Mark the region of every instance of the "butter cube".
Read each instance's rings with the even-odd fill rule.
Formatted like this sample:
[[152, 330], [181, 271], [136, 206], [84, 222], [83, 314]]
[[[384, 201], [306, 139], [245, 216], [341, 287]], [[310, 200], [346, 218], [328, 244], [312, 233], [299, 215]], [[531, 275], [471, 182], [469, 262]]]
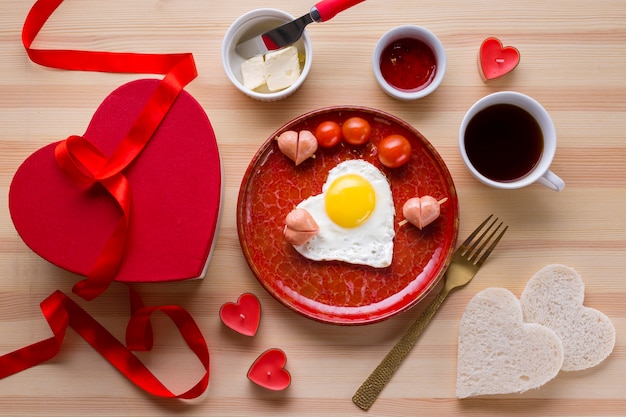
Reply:
[[258, 88], [261, 86], [266, 84], [264, 64], [264, 59], [263, 55], [257, 55], [243, 62], [241, 66], [241, 71], [243, 79], [243, 83], [246, 88], [253, 90]]
[[300, 65], [298, 55], [298, 50], [294, 45], [288, 47], [267, 53], [265, 56], [265, 78], [269, 91], [276, 91], [284, 89], [294, 84], [300, 75]]

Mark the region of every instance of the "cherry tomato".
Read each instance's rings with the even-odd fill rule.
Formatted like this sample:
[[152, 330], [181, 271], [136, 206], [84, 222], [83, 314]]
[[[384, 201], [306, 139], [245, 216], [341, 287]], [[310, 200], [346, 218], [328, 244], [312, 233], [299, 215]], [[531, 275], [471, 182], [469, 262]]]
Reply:
[[378, 157], [380, 162], [385, 166], [391, 168], [397, 168], [407, 163], [411, 156], [412, 151], [410, 142], [403, 136], [398, 134], [392, 134], [387, 136], [380, 141], [378, 145]]
[[346, 142], [353, 145], [361, 145], [366, 143], [370, 139], [371, 131], [371, 127], [368, 121], [360, 117], [350, 117], [344, 122], [342, 126], [342, 130], [343, 136]]
[[319, 146], [326, 148], [332, 147], [338, 144], [341, 140], [343, 136], [342, 134], [342, 130], [338, 123], [331, 121], [325, 121], [320, 123], [315, 130], [314, 134], [317, 139]]

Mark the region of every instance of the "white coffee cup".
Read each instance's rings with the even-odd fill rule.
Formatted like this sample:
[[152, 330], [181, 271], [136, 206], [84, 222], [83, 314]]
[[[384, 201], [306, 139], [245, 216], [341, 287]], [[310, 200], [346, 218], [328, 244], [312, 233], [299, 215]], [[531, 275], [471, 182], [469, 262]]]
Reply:
[[[521, 93], [509, 91], [502, 91], [485, 96], [472, 105], [463, 118], [459, 132], [459, 148], [463, 161], [473, 176], [483, 183], [496, 188], [505, 189], [515, 189], [538, 183], [556, 191], [561, 191], [566, 183], [549, 169], [556, 151], [557, 140], [555, 128], [549, 113], [534, 99]], [[520, 175], [506, 172], [501, 175], [491, 175], [497, 171], [487, 165], [498, 162], [504, 170], [517, 164], [519, 155], [524, 155], [531, 146], [525, 141], [526, 137], [535, 137], [535, 147], [539, 146], [534, 162], [530, 163], [531, 157], [528, 157], [528, 164], [519, 165]], [[487, 146], [483, 148], [476, 145], [479, 137], [490, 137], [492, 132], [493, 150]], [[520, 135], [525, 137], [515, 138], [517, 132], [522, 132], [526, 126], [531, 130], [538, 125], [540, 135]], [[528, 117], [528, 123], [508, 130], [509, 123], [504, 120], [513, 119], [511, 123], [518, 123], [517, 116]], [[507, 143], [519, 147], [513, 152], [509, 147], [505, 153], [499, 146]], [[480, 124], [486, 122], [493, 131], [480, 131]], [[518, 114], [519, 110], [502, 105], [512, 105], [525, 111]], [[501, 157], [495, 156], [499, 152], [503, 153]], [[504, 110], [514, 112], [504, 114]]]

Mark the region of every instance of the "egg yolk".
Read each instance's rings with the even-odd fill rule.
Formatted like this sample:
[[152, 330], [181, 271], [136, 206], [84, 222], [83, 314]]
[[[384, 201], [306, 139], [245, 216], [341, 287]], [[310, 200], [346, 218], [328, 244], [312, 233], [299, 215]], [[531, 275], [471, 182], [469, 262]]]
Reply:
[[338, 225], [345, 228], [354, 228], [364, 223], [370, 217], [374, 210], [376, 201], [376, 195], [373, 187], [366, 179], [359, 175], [353, 174], [348, 174], [335, 179], [328, 189], [325, 194], [325, 208], [328, 215], [331, 220]]

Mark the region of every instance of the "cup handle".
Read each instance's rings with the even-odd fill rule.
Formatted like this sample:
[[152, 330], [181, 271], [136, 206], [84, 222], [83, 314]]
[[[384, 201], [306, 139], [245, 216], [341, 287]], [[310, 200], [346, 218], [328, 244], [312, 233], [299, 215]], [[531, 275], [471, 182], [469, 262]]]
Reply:
[[565, 182], [558, 176], [551, 171], [549, 169], [543, 176], [538, 179], [539, 183], [555, 191], [562, 191], [565, 186]]

